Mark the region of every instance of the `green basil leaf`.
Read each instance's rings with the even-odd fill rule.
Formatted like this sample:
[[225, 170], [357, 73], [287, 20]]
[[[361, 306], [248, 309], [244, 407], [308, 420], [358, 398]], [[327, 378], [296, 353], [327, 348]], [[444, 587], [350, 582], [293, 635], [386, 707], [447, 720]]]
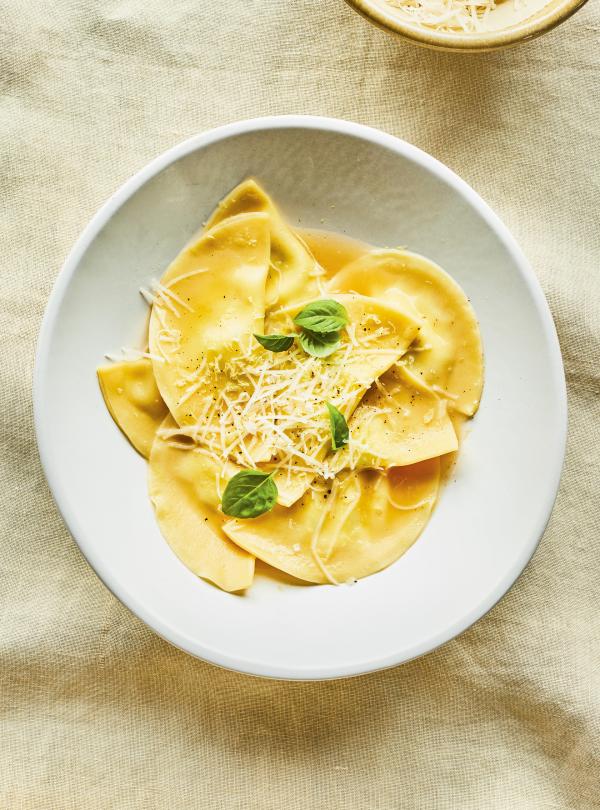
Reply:
[[341, 347], [341, 341], [339, 332], [319, 333], [315, 333], [305, 329], [300, 333], [298, 337], [300, 344], [306, 353], [313, 356], [323, 358], [332, 354]]
[[277, 353], [288, 350], [292, 345], [294, 341], [294, 336], [274, 334], [264, 335], [254, 334], [254, 336], [259, 343], [266, 349], [272, 352]]
[[345, 308], [334, 300], [325, 299], [315, 301], [307, 305], [293, 320], [297, 325], [314, 333], [328, 333], [337, 331], [344, 327], [349, 321], [348, 314]]
[[341, 412], [334, 406], [329, 403], [325, 403], [329, 413], [331, 433], [331, 442], [332, 448], [335, 452], [348, 444], [349, 438], [349, 428], [345, 418]]
[[242, 470], [230, 479], [222, 496], [221, 505], [223, 513], [229, 516], [240, 518], [254, 518], [271, 510], [277, 501], [278, 491], [271, 474], [255, 470]]

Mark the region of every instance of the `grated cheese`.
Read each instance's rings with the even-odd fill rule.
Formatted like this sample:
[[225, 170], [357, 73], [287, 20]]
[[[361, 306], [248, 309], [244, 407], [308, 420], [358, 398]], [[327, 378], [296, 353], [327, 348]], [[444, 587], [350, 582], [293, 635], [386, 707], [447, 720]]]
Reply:
[[120, 355], [116, 353], [105, 353], [105, 358], [113, 362], [125, 362], [137, 360], [144, 358], [155, 360], [159, 362], [165, 362], [165, 358], [152, 353], [129, 347], [121, 347], [120, 351]]
[[[327, 361], [309, 356], [296, 344], [286, 353], [269, 353], [257, 345], [239, 344], [239, 352], [225, 359], [220, 356], [204, 358], [193, 372], [186, 372], [177, 383], [182, 390], [178, 405], [186, 404], [196, 393], [202, 393], [202, 406], [199, 411], [194, 410], [194, 423], [163, 433], [165, 438], [185, 435], [212, 451], [223, 462], [230, 460], [242, 465], [253, 467], [260, 463], [268, 463], [291, 476], [294, 472], [318, 475], [328, 480], [335, 475], [321, 452], [330, 439], [330, 425], [325, 403], [330, 402], [342, 411], [350, 409], [364, 392], [364, 384], [353, 375], [345, 373], [349, 357], [357, 352], [350, 342]], [[368, 353], [378, 352], [365, 341]]]
[[154, 296], [149, 290], [144, 287], [139, 287], [139, 291], [146, 303], [151, 307], [154, 302]]
[[200, 268], [202, 269], [197, 269], [178, 276], [168, 282], [165, 286], [166, 288], [170, 288], [174, 286], [178, 283], [191, 277], [203, 274], [208, 272], [209, 268]]
[[[474, 32], [485, 30], [486, 25], [489, 15], [503, 0], [387, 0], [388, 4], [399, 12], [400, 16], [404, 17], [406, 21], [417, 26], [448, 32], [455, 31]], [[515, 9], [518, 7], [519, 0], [514, 0]]]

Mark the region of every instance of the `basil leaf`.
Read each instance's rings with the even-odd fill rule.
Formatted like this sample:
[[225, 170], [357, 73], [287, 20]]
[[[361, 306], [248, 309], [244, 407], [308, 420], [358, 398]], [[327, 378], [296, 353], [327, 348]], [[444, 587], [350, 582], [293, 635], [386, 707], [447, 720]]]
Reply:
[[330, 422], [332, 450], [336, 451], [347, 445], [349, 438], [349, 428], [345, 418], [341, 412], [334, 406], [329, 403], [325, 403], [329, 413]]
[[266, 349], [272, 352], [277, 353], [288, 350], [292, 345], [294, 341], [294, 336], [274, 334], [264, 335], [254, 334], [254, 336], [259, 343]]
[[229, 516], [240, 518], [254, 518], [271, 510], [275, 504], [278, 496], [278, 491], [271, 474], [255, 470], [242, 470], [230, 479], [222, 496], [221, 505], [223, 513]]
[[297, 325], [314, 333], [328, 333], [337, 331], [344, 327], [349, 321], [348, 315], [346, 309], [336, 301], [328, 299], [323, 299], [308, 304], [293, 320]]
[[306, 329], [300, 333], [298, 337], [300, 344], [306, 353], [313, 356], [323, 358], [332, 354], [341, 347], [341, 340], [338, 331], [318, 334]]

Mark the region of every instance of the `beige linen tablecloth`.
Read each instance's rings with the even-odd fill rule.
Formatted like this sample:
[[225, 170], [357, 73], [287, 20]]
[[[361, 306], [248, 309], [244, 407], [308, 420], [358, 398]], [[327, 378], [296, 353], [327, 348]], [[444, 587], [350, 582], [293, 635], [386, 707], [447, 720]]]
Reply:
[[[358, 17], [340, 0], [1, 0], [0, 7], [1, 256], [0, 466], [0, 809], [199, 808], [390, 810], [394, 808], [527, 809], [600, 807], [600, 541], [597, 517], [600, 468], [600, 231], [600, 16], [596, 0], [552, 34], [510, 52], [473, 56], [431, 53], [393, 40]], [[339, 682], [304, 684], [272, 682], [229, 673], [193, 659], [159, 639], [115, 600], [85, 563], [61, 521], [40, 469], [33, 431], [30, 389], [35, 343], [43, 310], [57, 272], [77, 235], [101, 203], [128, 177], [164, 149], [208, 127], [246, 117], [291, 112], [333, 115], [380, 127], [429, 151], [463, 176], [502, 215], [531, 260], [551, 304], [562, 346], [570, 395], [570, 437], [564, 476], [553, 518], [535, 557], [512, 592], [474, 628], [428, 657], [386, 672]]]

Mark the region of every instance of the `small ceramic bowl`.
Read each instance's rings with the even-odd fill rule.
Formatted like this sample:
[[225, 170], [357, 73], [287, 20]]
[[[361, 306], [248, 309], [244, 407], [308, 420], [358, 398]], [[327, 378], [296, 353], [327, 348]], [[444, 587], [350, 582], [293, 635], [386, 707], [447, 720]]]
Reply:
[[[346, 0], [348, 4], [370, 21], [385, 30], [422, 46], [444, 51], [483, 52], [504, 48], [528, 41], [552, 29], [567, 19], [585, 4], [586, 0], [523, 0], [531, 3], [532, 12], [528, 17], [512, 23], [507, 19], [508, 24], [493, 30], [470, 33], [464, 32], [442, 32], [414, 25], [406, 21], [396, 9], [385, 0]], [[490, 13], [491, 17], [495, 14], [504, 14], [504, 10], [501, 6]], [[514, 0], [505, 0], [506, 5]]]
[[[561, 474], [566, 432], [566, 396], [561, 358], [552, 318], [534, 274], [506, 227], [466, 183], [429, 155], [399, 139], [359, 124], [323, 118], [284, 116], [241, 122], [200, 134], [164, 153], [129, 180], [97, 213], [81, 235], [58, 278], [47, 309], [39, 339], [34, 390], [35, 420], [41, 457], [52, 491], [68, 526], [87, 559], [114, 594], [160, 635], [191, 654], [226, 667], [258, 675], [296, 679], [320, 679], [352, 675], [395, 665], [429, 651], [461, 632], [489, 610], [514, 582], [534, 552], [550, 514]], [[471, 300], [480, 322], [487, 372], [481, 407], [470, 426], [453, 473], [423, 534], [396, 564], [351, 586], [307, 586], [261, 568], [246, 595], [227, 594], [189, 572], [162, 538], [147, 494], [147, 463], [134, 451], [113, 422], [102, 399], [95, 373], [106, 352], [141, 342], [149, 312], [138, 290], [163, 270], [227, 192], [249, 174], [261, 179], [292, 225], [334, 230], [380, 246], [404, 245], [437, 261], [459, 282]]]

